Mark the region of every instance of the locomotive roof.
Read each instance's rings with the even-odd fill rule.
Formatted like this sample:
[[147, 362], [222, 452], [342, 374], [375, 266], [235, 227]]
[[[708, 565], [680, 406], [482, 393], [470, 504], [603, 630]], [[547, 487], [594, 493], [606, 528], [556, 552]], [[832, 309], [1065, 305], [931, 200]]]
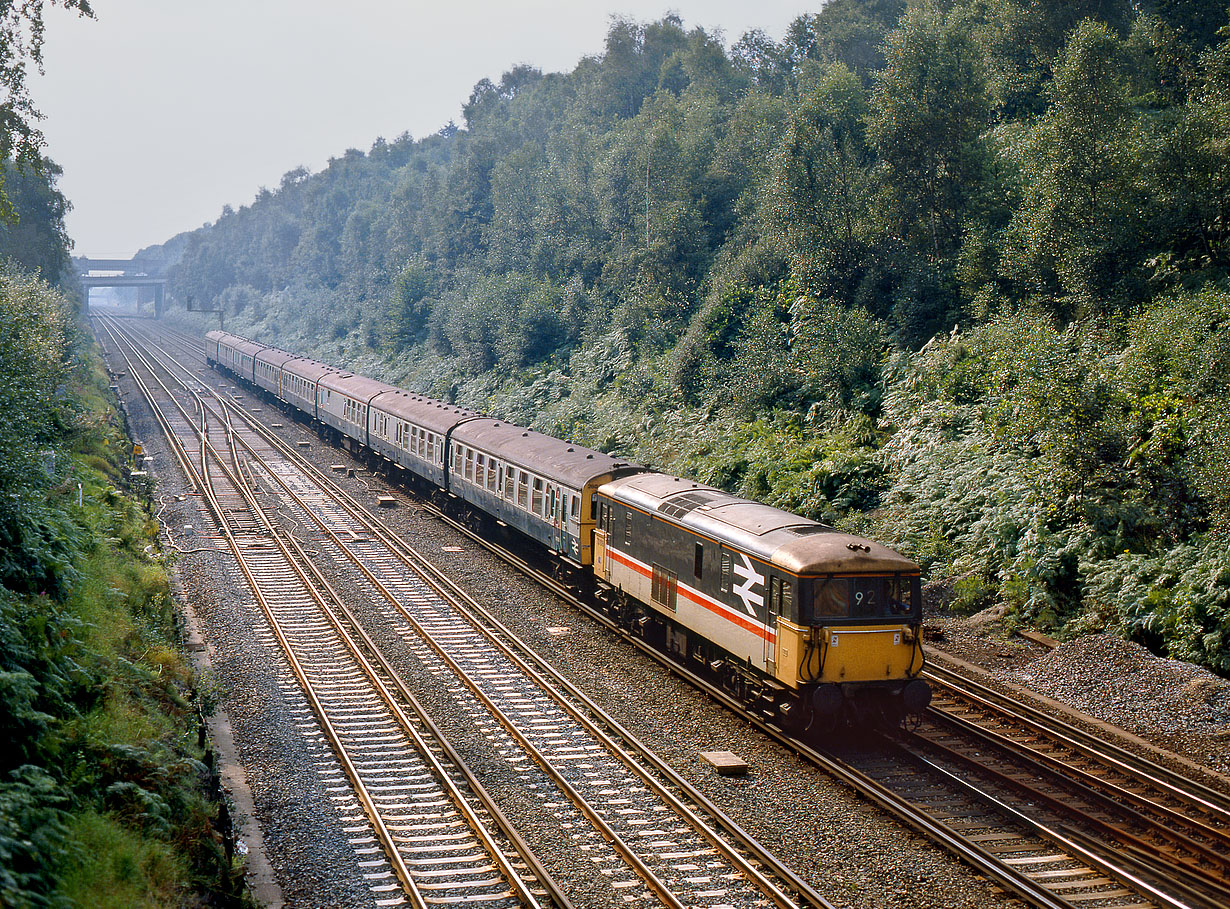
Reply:
[[465, 422], [454, 430], [453, 439], [481, 450], [572, 489], [581, 489], [588, 483], [627, 471], [645, 469], [594, 450], [490, 417], [482, 417]]
[[420, 426], [434, 432], [443, 434], [460, 422], [469, 418], [480, 416], [477, 412], [400, 389], [393, 389], [374, 397], [371, 406], [376, 410]]
[[613, 480], [600, 490], [615, 499], [766, 560], [795, 574], [918, 572], [918, 565], [883, 545], [755, 501], [732, 495], [721, 490], [666, 474], [644, 473]]
[[377, 380], [354, 374], [348, 371], [340, 371], [334, 370], [322, 376], [319, 381], [321, 387], [338, 391], [365, 402], [380, 394], [391, 391], [397, 391], [395, 387]]

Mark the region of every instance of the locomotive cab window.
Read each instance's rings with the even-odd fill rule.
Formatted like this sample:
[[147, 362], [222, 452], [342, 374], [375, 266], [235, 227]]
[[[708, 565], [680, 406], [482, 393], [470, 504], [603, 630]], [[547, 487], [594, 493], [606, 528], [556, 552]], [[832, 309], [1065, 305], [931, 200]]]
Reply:
[[849, 616], [849, 579], [817, 579], [814, 583], [813, 612], [816, 619]]
[[919, 615], [920, 579], [907, 577], [855, 577], [843, 578], [817, 579], [814, 583], [812, 602], [814, 620], [837, 617], [875, 621], [898, 621], [909, 618], [916, 619]]

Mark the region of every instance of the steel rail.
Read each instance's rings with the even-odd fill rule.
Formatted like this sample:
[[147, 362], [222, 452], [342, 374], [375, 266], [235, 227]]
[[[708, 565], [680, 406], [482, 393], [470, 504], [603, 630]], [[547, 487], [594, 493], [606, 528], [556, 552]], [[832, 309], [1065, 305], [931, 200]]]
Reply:
[[[465, 672], [456, 661], [403, 605], [392, 591], [345, 545], [343, 540], [288, 486], [275, 476], [285, 491], [315, 520], [322, 531], [333, 538], [338, 547], [390, 605], [396, 609], [471, 692], [584, 815], [662, 901], [675, 909], [683, 909], [683, 905], [667, 886], [644, 862], [635, 851], [589, 804], [553, 764], [516, 726]], [[668, 801], [677, 812], [782, 909], [793, 909], [796, 904], [672, 796]], [[661, 785], [604, 734], [599, 739], [615, 756], [661, 796], [667, 796]], [[539, 678], [535, 680], [571, 715], [586, 725], [591, 725], [555, 691]], [[428, 575], [423, 579], [439, 593], [455, 603]], [[385, 545], [389, 543], [380, 529], [370, 525], [371, 532], [380, 535]], [[504, 654], [518, 663], [522, 662], [503, 646]], [[286, 453], [292, 456], [296, 454], [286, 446]]]
[[1200, 809], [1230, 827], [1230, 795], [1181, 774], [1027, 703], [937, 663], [929, 662], [926, 673], [932, 681], [957, 693], [961, 698], [998, 712], [1042, 735], [1061, 740], [1067, 746], [1102, 764], [1139, 779], [1160, 791]]
[[[292, 534], [285, 534], [286, 540], [295, 550], [305, 567], [343, 615], [352, 633], [357, 636], [400, 696], [409, 704], [417, 719], [428, 731], [450, 762], [464, 777], [467, 784], [513, 845], [518, 854], [524, 859], [537, 880], [546, 887], [553, 903], [560, 909], [574, 909], [573, 904], [489, 794], [400, 676], [384, 657], [380, 649], [332, 586]], [[438, 767], [438, 762], [424, 742], [425, 755]], [[439, 773], [447, 779], [441, 766]], [[455, 788], [450, 779], [449, 786]]]
[[[274, 635], [283, 649], [283, 653], [305, 696], [311, 704], [323, 731], [329, 740], [363, 807], [411, 904], [417, 909], [428, 909], [428, 905], [413, 879], [359, 774], [317, 695], [264, 594], [258, 581], [231, 530], [216, 496], [206, 463], [206, 449], [212, 450], [218, 465], [238, 487], [238, 483], [208, 439], [206, 409], [196, 392], [189, 390], [200, 407], [201, 427], [197, 430], [201, 443], [203, 493], [219, 521], [220, 528]], [[161, 410], [151, 390], [137, 374], [129, 357], [121, 348], [121, 353], [152, 410]], [[186, 412], [146, 362], [153, 377], [187, 418]], [[171, 433], [167, 442], [174, 447], [178, 442], [177, 437]], [[140, 356], [133, 344], [134, 355]], [[161, 421], [165, 431], [168, 425]]]
[[[1072, 905], [1011, 868], [992, 855], [919, 810], [870, 778], [797, 741], [753, 713], [746, 711], [740, 703], [625, 632], [599, 611], [590, 607], [565, 586], [501, 547], [481, 537], [465, 526], [428, 503], [423, 503], [426, 510], [435, 513], [460, 532], [498, 555], [607, 627], [675, 673], [708, 692], [730, 709], [766, 733], [860, 791], [883, 809], [897, 816], [985, 873], [1007, 889], [1033, 905], [1044, 907], [1058, 907]], [[1018, 812], [1004, 804], [1005, 811], [1011, 815]], [[366, 515], [368, 511], [355, 503], [357, 510]], [[1080, 847], [1074, 840], [1071, 844], [1074, 851]]]
[[[567, 712], [605, 745], [611, 753], [658, 795], [778, 906], [787, 909], [797, 904], [664, 787], [617, 743], [505, 644], [491, 636], [478, 622], [473, 626], [481, 632]], [[334, 537], [339, 547], [390, 604], [405, 618], [502, 725], [613, 843], [622, 844], [622, 839], [593, 811], [541, 753], [513, 725], [484, 693], [466, 677], [463, 670], [406, 609], [394, 594], [344, 544], [296, 493], [275, 476], [275, 481], [314, 518], [323, 532]], [[238, 408], [233, 408], [264, 438], [322, 483], [351, 517], [379, 538], [390, 551], [400, 555], [437, 593], [461, 608], [457, 594], [464, 599], [466, 609], [479, 611], [488, 622], [495, 619], [438, 569], [393, 534], [328, 478], [300, 457], [293, 449]], [[706, 811], [760, 862], [772, 869], [811, 905], [825, 909], [832, 905], [791, 872], [647, 748], [574, 687], [553, 672], [552, 676], [568, 685], [570, 692], [582, 698], [586, 709], [594, 712], [636, 751]], [[541, 667], [550, 666], [500, 624], [499, 630]], [[643, 868], [643, 877], [657, 878], [625, 843], [626, 855]], [[673, 904], [674, 895], [646, 881], [668, 905]]]
[[[413, 725], [376, 671], [316, 589], [313, 581], [321, 585], [337, 608], [343, 612], [381, 668], [468, 783], [493, 819], [560, 909], [571, 909], [571, 902], [463, 761], [356, 621], [353, 615], [293, 537], [276, 527], [248, 490], [245, 494], [253, 511], [259, 514], [269, 533], [276, 541], [327, 619], [408, 737], [413, 741], [421, 757], [430, 764], [458, 809], [525, 904], [536, 908], [538, 901], [526, 887], [520, 875], [508, 862], [499, 846], [491, 840], [486, 828]], [[214, 397], [222, 406], [234, 463], [241, 463], [235, 440], [259, 462], [260, 456], [232, 429], [231, 410], [246, 415], [214, 393]], [[268, 474], [276, 480], [276, 474], [270, 470]]]
[[[533, 566], [519, 556], [480, 535], [425, 500], [420, 500], [421, 506], [476, 543], [509, 563], [677, 675], [708, 694], [765, 734], [814, 763], [867, 798], [880, 809], [897, 818], [986, 875], [1006, 890], [1038, 909], [1071, 909], [1071, 904], [1015, 870], [978, 845], [968, 840], [859, 771], [802, 744], [755, 714], [745, 710], [738, 701], [625, 631], [601, 612], [592, 608], [563, 584]], [[338, 495], [350, 499], [331, 479], [313, 470]], [[355, 513], [367, 514], [366, 509], [354, 503]], [[272, 433], [267, 434], [277, 444], [286, 445]], [[367, 521], [377, 521], [368, 514]]]
[[[1211, 862], [1225, 864], [1230, 853], [1195, 840], [1192, 836], [1162, 822], [1167, 821], [1177, 826], [1183, 826], [1230, 846], [1230, 836], [1225, 831], [1211, 827], [1172, 808], [1162, 805], [1112, 781], [1101, 779], [1090, 772], [982, 725], [939, 708], [930, 708], [930, 714], [938, 727], [945, 727], [976, 739], [984, 745], [1015, 757], [1041, 777], [1048, 775], [1064, 786], [1144, 827], [1153, 829], [1177, 846]], [[915, 731], [914, 736], [936, 747], [946, 747]], [[1039, 790], [1031, 789], [1031, 794], [1042, 799], [1054, 799]], [[1161, 821], [1145, 812], [1161, 815]], [[1097, 821], [1110, 832], [1114, 829]], [[1230, 904], [1230, 890], [1225, 897]]]

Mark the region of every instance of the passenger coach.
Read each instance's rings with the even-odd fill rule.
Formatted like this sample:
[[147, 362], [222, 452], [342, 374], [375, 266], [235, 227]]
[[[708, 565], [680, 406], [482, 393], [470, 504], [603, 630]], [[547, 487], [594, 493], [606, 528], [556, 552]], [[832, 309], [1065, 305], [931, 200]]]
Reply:
[[481, 416], [475, 412], [397, 389], [374, 396], [370, 406], [369, 447], [377, 454], [439, 488], [448, 489], [445, 455], [449, 434], [460, 422]]
[[605, 454], [491, 418], [468, 419], [452, 431], [448, 489], [458, 496], [510, 526], [516, 528], [577, 565], [586, 566], [592, 563], [593, 499], [599, 485], [629, 472], [644, 470]]

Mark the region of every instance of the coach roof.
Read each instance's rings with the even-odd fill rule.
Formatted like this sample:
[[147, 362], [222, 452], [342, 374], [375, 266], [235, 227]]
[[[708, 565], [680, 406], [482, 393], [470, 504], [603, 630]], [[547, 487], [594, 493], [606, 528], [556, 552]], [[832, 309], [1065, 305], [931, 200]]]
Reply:
[[845, 533], [806, 518], [708, 486], [668, 475], [647, 473], [615, 480], [603, 486], [601, 492], [661, 519], [676, 523], [707, 537], [726, 543], [797, 574], [890, 573], [918, 574], [918, 565], [883, 545]]
[[578, 489], [595, 480], [629, 471], [639, 471], [645, 468], [590, 449], [489, 417], [464, 422], [453, 433], [454, 440], [474, 447], [570, 488]]
[[372, 407], [376, 410], [439, 434], [444, 434], [462, 421], [481, 416], [477, 412], [399, 389], [392, 389], [376, 396], [372, 401]]

